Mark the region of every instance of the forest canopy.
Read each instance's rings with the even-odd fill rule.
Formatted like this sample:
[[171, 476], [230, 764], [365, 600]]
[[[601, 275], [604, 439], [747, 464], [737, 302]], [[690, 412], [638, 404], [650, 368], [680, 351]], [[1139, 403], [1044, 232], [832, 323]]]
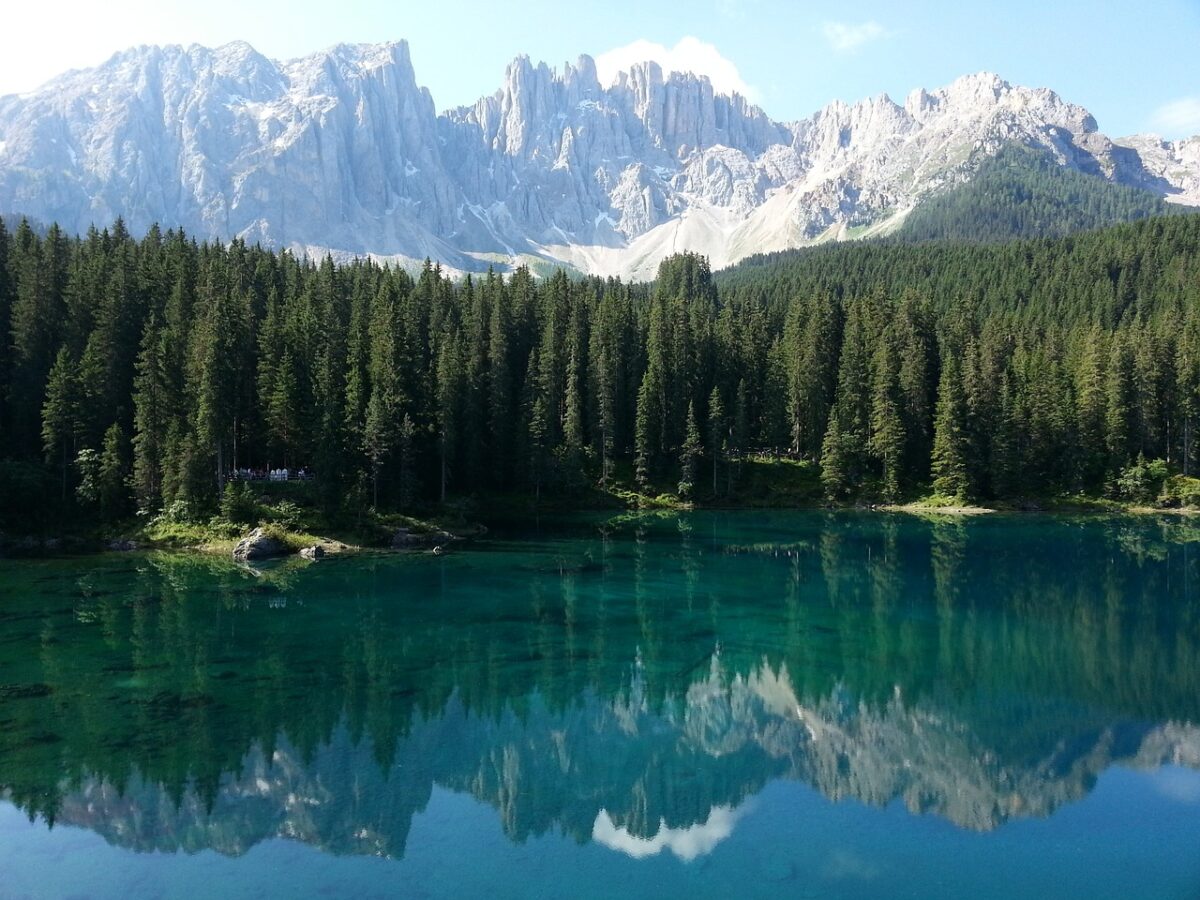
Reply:
[[56, 228], [0, 230], [0, 511], [11, 527], [79, 510], [104, 521], [172, 506], [210, 514], [235, 472], [283, 467], [312, 471], [323, 506], [401, 509], [486, 493], [565, 494], [604, 483], [622, 465], [645, 486], [666, 486], [684, 496], [718, 498], [737, 459], [760, 453], [817, 462], [828, 498], [896, 500], [927, 489], [958, 499], [1014, 498], [1066, 491], [1108, 492], [1139, 458], [1195, 472], [1195, 421], [1200, 408], [1200, 216], [1174, 215], [1061, 238], [1002, 243], [863, 243], [758, 257], [714, 278], [705, 259], [688, 253], [666, 260], [652, 286], [557, 273], [540, 280], [526, 270], [454, 281], [430, 262], [416, 275], [369, 261], [308, 260], [235, 241], [224, 247], [155, 228], [138, 240], [119, 222], [76, 239]]

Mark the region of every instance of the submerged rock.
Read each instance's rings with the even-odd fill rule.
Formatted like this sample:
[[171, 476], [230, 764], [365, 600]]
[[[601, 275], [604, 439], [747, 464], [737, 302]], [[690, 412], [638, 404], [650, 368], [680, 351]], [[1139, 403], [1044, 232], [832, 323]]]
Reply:
[[455, 539], [450, 533], [443, 531], [435, 531], [419, 533], [415, 533], [406, 528], [399, 528], [393, 535], [391, 543], [392, 549], [425, 549], [432, 548]]
[[266, 533], [262, 528], [256, 528], [248, 535], [240, 540], [235, 547], [232, 554], [234, 559], [240, 561], [269, 558], [287, 553], [284, 544]]

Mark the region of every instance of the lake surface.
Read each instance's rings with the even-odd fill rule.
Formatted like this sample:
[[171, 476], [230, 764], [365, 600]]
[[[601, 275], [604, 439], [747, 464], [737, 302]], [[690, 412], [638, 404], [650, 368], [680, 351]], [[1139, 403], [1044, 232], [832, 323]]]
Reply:
[[497, 534], [451, 555], [368, 556], [250, 570], [195, 555], [129, 554], [70, 560], [0, 561], [0, 897], [560, 897], [1200, 897], [1200, 528], [1181, 521], [992, 517], [934, 522], [899, 515], [805, 512], [741, 512], [543, 521], [535, 532]]

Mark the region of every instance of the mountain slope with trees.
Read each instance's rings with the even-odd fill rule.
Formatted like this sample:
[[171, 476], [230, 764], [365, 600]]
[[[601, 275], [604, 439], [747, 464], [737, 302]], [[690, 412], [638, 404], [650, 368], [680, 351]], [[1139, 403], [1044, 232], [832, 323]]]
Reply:
[[1083, 230], [1099, 228], [1150, 217], [1185, 212], [1188, 208], [1172, 205], [1147, 190], [1113, 183], [1060, 165], [1048, 154], [1012, 143], [981, 164], [971, 181], [927, 199], [910, 213], [898, 233], [902, 239], [917, 241], [938, 240], [1001, 241], [1024, 237], [1059, 237]]

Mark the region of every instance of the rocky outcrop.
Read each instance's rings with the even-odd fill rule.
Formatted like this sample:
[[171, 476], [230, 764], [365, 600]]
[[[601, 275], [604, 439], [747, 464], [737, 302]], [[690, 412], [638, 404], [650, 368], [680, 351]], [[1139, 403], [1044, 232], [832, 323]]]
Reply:
[[521, 56], [508, 67], [502, 88], [474, 104], [438, 114], [430, 93], [418, 85], [405, 42], [340, 46], [302, 59], [272, 62], [243, 42], [219, 47], [141, 47], [118, 54], [98, 68], [65, 74], [32, 93], [0, 97], [0, 213], [20, 213], [79, 232], [122, 215], [135, 234], [156, 222], [216, 240], [237, 237], [307, 252], [372, 253], [410, 265], [429, 256], [460, 272], [548, 259], [600, 274], [651, 276], [663, 255], [687, 249], [708, 253], [715, 268], [754, 253], [889, 228], [931, 193], [969, 178], [983, 160], [1011, 141], [1043, 149], [1064, 166], [1200, 205], [1200, 138], [1171, 143], [1145, 136], [1110, 141], [1087, 111], [1046, 90], [1011, 85], [990, 72], [971, 75], [937, 91], [915, 90], [902, 105], [882, 95], [853, 104], [837, 102], [798, 123], [777, 123], [743, 97], [717, 94], [708, 80], [643, 62], [604, 86], [589, 56], [555, 70]]
[[299, 551], [299, 556], [305, 559], [312, 560], [316, 560], [323, 559], [326, 555], [325, 549], [320, 545], [315, 545], [310, 547], [304, 548]]
[[412, 550], [431, 549], [439, 552], [448, 543], [457, 539], [453, 534], [439, 530], [424, 532], [415, 532], [403, 527], [396, 530], [391, 541], [391, 548], [395, 550]]
[[266, 533], [263, 528], [256, 528], [250, 534], [238, 541], [233, 551], [233, 558], [237, 561], [244, 562], [275, 557], [286, 554], [287, 549], [282, 542]]

